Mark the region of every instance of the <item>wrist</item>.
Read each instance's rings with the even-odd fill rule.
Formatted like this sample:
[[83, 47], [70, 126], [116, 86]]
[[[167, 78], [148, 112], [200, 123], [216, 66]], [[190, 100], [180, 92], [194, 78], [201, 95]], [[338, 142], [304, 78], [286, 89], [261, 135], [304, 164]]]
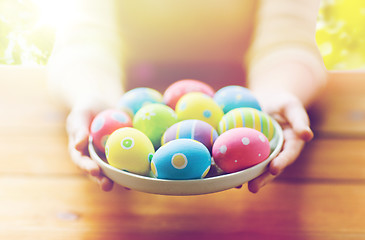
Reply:
[[319, 93], [323, 90], [323, 84], [317, 79], [313, 75], [306, 67], [300, 64], [292, 63], [288, 63], [280, 66], [267, 71], [264, 73], [258, 74], [253, 78], [249, 82], [249, 88], [254, 92], [262, 96], [266, 95], [273, 96], [283, 95], [295, 97], [300, 100], [303, 105], [307, 107], [317, 98]]

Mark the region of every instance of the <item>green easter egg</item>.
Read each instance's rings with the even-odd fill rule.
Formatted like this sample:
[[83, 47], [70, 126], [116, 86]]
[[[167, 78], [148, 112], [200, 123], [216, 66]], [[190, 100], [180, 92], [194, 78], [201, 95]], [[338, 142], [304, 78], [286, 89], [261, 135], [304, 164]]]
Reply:
[[177, 122], [177, 116], [173, 109], [163, 104], [150, 104], [142, 107], [135, 115], [133, 121], [133, 127], [143, 132], [151, 140], [156, 150], [161, 144], [161, 138], [164, 132], [171, 126]]

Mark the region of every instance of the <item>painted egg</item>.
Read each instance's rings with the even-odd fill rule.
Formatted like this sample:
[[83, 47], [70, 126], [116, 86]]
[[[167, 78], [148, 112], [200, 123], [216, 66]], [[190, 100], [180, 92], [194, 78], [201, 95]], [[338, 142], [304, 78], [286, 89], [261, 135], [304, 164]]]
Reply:
[[133, 128], [125, 127], [126, 128], [121, 128], [113, 132], [109, 137], [106, 143], [105, 150], [106, 157], [109, 164], [114, 167], [119, 169], [138, 174], [148, 176], [150, 172], [150, 162], [155, 151], [153, 145], [149, 139], [145, 134], [138, 130]]
[[269, 115], [263, 112], [253, 108], [238, 108], [232, 110], [225, 114], [219, 123], [218, 133], [221, 134], [230, 129], [241, 127], [246, 127], [255, 129], [261, 132], [271, 141], [275, 134], [275, 130], [272, 119]]
[[213, 88], [209, 85], [208, 84], [198, 80], [190, 79], [184, 79], [175, 82], [168, 87], [165, 91], [163, 95], [163, 99], [164, 103], [174, 109], [178, 100], [184, 95], [187, 93], [192, 92], [201, 92], [206, 94], [209, 96], [213, 97], [215, 92]]
[[146, 88], [143, 87], [139, 88], [135, 88], [123, 94], [123, 95], [119, 100], [118, 105], [117, 103], [117, 108], [127, 112], [132, 116], [143, 106], [150, 103], [162, 103], [163, 101], [163, 97], [161, 93], [151, 88]]
[[105, 153], [105, 144], [107, 139], [111, 133], [120, 128], [125, 127], [132, 127], [132, 121], [130, 117], [127, 113], [114, 109], [107, 109], [97, 114], [93, 120], [90, 127], [90, 134], [93, 139], [93, 144], [96, 149], [97, 150], [102, 153]]
[[152, 142], [155, 148], [156, 149], [161, 146], [161, 138], [164, 132], [171, 126], [177, 122], [177, 116], [175, 112], [169, 107], [163, 104], [150, 104], [142, 107], [135, 115], [133, 121], [133, 127], [143, 132]]
[[232, 86], [227, 86], [222, 88], [215, 93], [214, 98], [214, 99], [223, 110], [225, 114], [226, 113], [233, 109], [243, 107], [249, 107], [257, 109], [261, 111], [261, 107], [257, 99], [256, 98], [249, 89], [246, 88], [241, 86], [231, 85]]
[[204, 178], [210, 169], [211, 163], [211, 155], [207, 148], [200, 142], [190, 139], [177, 139], [169, 142], [158, 149], [154, 155], [151, 162], [151, 170], [154, 176], [161, 179], [182, 180]]
[[268, 140], [264, 134], [254, 129], [242, 127], [229, 130], [218, 137], [213, 146], [212, 154], [215, 164], [225, 172], [228, 173], [236, 172], [254, 166], [268, 158], [270, 154], [270, 145]]
[[198, 141], [202, 143], [207, 147], [210, 152], [214, 142], [218, 136], [217, 131], [209, 124], [203, 121], [194, 119], [189, 120], [184, 120], [173, 125], [166, 130], [162, 137], [161, 142], [162, 145], [172, 140], [184, 138], [191, 139]]
[[222, 109], [218, 105], [211, 97], [205, 94], [197, 92], [194, 92], [183, 95], [177, 103], [175, 110], [179, 120], [196, 119], [204, 121], [208, 123], [216, 129], [218, 126], [219, 121], [220, 121], [224, 114]]

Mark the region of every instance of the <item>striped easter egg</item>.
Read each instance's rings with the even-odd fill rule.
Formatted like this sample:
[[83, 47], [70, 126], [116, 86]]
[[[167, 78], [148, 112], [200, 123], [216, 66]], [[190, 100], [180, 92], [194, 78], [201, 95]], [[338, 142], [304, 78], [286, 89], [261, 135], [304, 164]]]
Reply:
[[163, 135], [161, 140], [161, 144], [163, 145], [168, 142], [173, 140], [178, 139], [184, 138], [191, 139], [201, 142], [203, 144], [210, 150], [212, 149], [212, 146], [218, 135], [217, 131], [209, 124], [204, 121], [195, 119], [190, 119], [188, 120], [184, 120], [177, 123], [168, 128]]
[[270, 140], [274, 137], [275, 131], [271, 117], [267, 114], [259, 110], [252, 108], [248, 108], [244, 107], [242, 108], [237, 108], [232, 110], [225, 114], [219, 123], [218, 129], [218, 133], [220, 134], [234, 128], [242, 127], [246, 127], [255, 129], [261, 132]]

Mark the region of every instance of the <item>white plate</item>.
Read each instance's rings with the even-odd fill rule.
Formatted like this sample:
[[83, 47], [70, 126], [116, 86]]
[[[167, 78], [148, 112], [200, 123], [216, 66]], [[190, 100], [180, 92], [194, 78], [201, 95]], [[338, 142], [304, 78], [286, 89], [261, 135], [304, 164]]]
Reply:
[[238, 172], [227, 174], [209, 177], [203, 179], [189, 180], [170, 180], [158, 179], [139, 175], [120, 170], [108, 164], [99, 157], [94, 148], [92, 142], [92, 137], [89, 141], [89, 151], [91, 158], [95, 160], [102, 169], [102, 170], [105, 175], [116, 183], [131, 189], [148, 193], [166, 195], [175, 195], [179, 196], [188, 195], [196, 195], [212, 193], [222, 191], [239, 186], [259, 176], [266, 170], [269, 163], [281, 150], [283, 143], [283, 133], [279, 124], [273, 119], [274, 126], [276, 129], [274, 138], [270, 142], [272, 151], [269, 157], [264, 161], [250, 168]]

